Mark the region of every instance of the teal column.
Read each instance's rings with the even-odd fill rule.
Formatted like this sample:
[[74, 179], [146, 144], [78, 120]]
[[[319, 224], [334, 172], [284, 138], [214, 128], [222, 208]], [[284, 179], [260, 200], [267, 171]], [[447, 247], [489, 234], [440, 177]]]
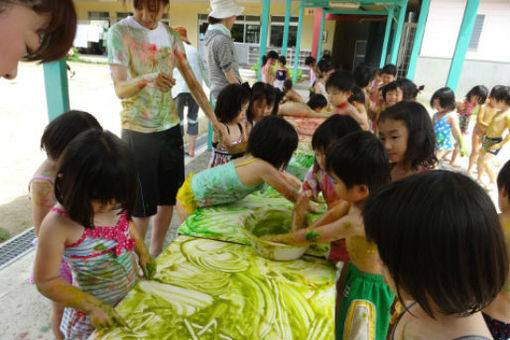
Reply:
[[299, 17], [298, 24], [298, 28], [296, 42], [295, 56], [294, 60], [293, 77], [293, 83], [297, 83], [298, 73], [299, 59], [301, 40], [302, 27], [303, 25], [304, 8], [301, 4], [300, 0]]
[[325, 22], [325, 17], [326, 13], [324, 9], [322, 9], [322, 14], [321, 18], [320, 31], [318, 46], [317, 51], [317, 60], [320, 60], [322, 52], [323, 41], [323, 37]]
[[289, 27], [290, 23], [291, 7], [291, 0], [286, 0], [285, 14], [284, 29], [283, 35], [282, 50], [281, 55], [285, 56], [286, 58], [287, 54], [288, 45]]
[[262, 71], [261, 73], [262, 65], [262, 57], [266, 54], [267, 40], [268, 28], [269, 24], [269, 20], [270, 0], [263, 0], [263, 7], [261, 20], [260, 43], [259, 53], [258, 70], [258, 80], [261, 81], [262, 79]]
[[475, 22], [480, 0], [467, 0], [462, 23], [460, 29], [453, 57], [451, 63], [448, 75], [446, 86], [451, 88], [454, 92], [457, 90], [458, 85], [461, 74], [466, 53], [468, 49]]
[[387, 19], [385, 33], [381, 55], [379, 68], [380, 67], [381, 68], [385, 65], [388, 48], [389, 39], [394, 16], [394, 7], [389, 7], [387, 13]]
[[407, 0], [403, 0], [399, 8], [397, 26], [395, 32], [394, 38], [392, 43], [392, 47], [390, 55], [390, 63], [396, 65], [397, 61], [400, 43], [406, 13], [407, 5]]
[[69, 110], [70, 106], [69, 101], [68, 83], [67, 79], [66, 58], [58, 61], [43, 64], [45, 84], [47, 105], [49, 121], [51, 121], [63, 113]]
[[411, 80], [415, 80], [414, 79], [416, 68], [417, 61], [421, 47], [426, 23], [429, 11], [430, 4], [430, 0], [422, 0], [418, 22], [413, 45], [410, 57], [408, 72], [406, 77]]

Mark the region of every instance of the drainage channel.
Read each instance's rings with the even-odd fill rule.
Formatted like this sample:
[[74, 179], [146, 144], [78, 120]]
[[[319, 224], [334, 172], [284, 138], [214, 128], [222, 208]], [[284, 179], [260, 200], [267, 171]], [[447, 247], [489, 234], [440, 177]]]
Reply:
[[[32, 243], [35, 237], [34, 227], [28, 229], [9, 240], [1, 244], [0, 245], [0, 271], [6, 267], [28, 253], [33, 250]], [[196, 144], [197, 154], [205, 151], [207, 147], [207, 134], [204, 136], [202, 136], [197, 139]], [[186, 165], [195, 159], [191, 158], [186, 160]]]

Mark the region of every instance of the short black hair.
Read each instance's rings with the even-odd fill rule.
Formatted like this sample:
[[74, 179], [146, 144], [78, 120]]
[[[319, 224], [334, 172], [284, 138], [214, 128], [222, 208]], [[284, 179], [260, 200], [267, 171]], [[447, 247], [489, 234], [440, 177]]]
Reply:
[[510, 87], [508, 86], [501, 86], [496, 89], [493, 94], [493, 98], [497, 101], [502, 101], [506, 103], [508, 105], [510, 105]]
[[253, 111], [253, 105], [257, 102], [261, 101], [265, 101], [267, 104], [266, 88], [266, 84], [262, 82], [257, 82], [252, 85], [251, 92], [250, 104], [247, 113], [247, 120], [251, 122], [253, 122], [255, 117], [255, 115]]
[[383, 75], [382, 74], [382, 68], [378, 68], [374, 70], [374, 76], [378, 75], [377, 76]]
[[472, 88], [466, 95], [466, 100], [470, 101], [472, 96], [477, 96], [478, 98], [478, 104], [482, 105], [483, 104], [484, 104], [488, 96], [489, 91], [487, 87], [483, 85], [477, 85]]
[[325, 152], [331, 144], [348, 134], [352, 132], [361, 131], [360, 125], [350, 116], [338, 115], [332, 115], [317, 127], [312, 137], [312, 149]]
[[[510, 195], [510, 161], [509, 159], [501, 169], [498, 174], [497, 181], [498, 190], [500, 190], [504, 188], [507, 194]], [[510, 201], [510, 196], [509, 197], [509, 203]]]
[[272, 90], [274, 94], [274, 98], [273, 107], [271, 114], [273, 115], [277, 115], [279, 110], [279, 107], [280, 103], [284, 96], [285, 95], [283, 91], [270, 85], [268, 85], [272, 87]]
[[292, 89], [293, 85], [293, 83], [291, 79], [286, 79], [283, 84], [283, 87], [287, 89]]
[[455, 95], [453, 91], [453, 90], [448, 87], [443, 87], [434, 92], [433, 96], [431, 98], [430, 103], [431, 107], [433, 107], [435, 98], [436, 99], [438, 99], [439, 103], [440, 106], [444, 109], [448, 111], [453, 111], [456, 107]]
[[85, 111], [71, 110], [60, 115], [47, 125], [41, 138], [40, 146], [47, 154], [50, 158], [56, 161], [60, 156], [68, 144], [79, 134], [89, 129], [103, 130], [101, 126], [95, 117]]
[[357, 86], [361, 88], [364, 88], [368, 86], [372, 77], [372, 72], [370, 66], [364, 63], [360, 63], [356, 68], [353, 73], [354, 80]]
[[130, 220], [137, 195], [138, 183], [136, 165], [133, 155], [127, 144], [109, 131], [89, 130], [77, 136], [67, 147], [57, 165], [57, 175], [55, 181], [55, 197], [72, 219], [86, 228], [94, 228], [93, 218], [94, 214], [91, 202], [96, 200], [102, 203], [108, 203], [115, 199], [127, 213]]
[[265, 65], [269, 59], [278, 59], [279, 57], [278, 53], [276, 51], [272, 50], [267, 53], [267, 54], [263, 56], [262, 60], [262, 64]]
[[317, 66], [318, 70], [322, 73], [326, 73], [334, 69], [335, 68], [333, 64], [331, 62], [329, 58], [328, 58], [322, 57], [317, 64]]
[[341, 91], [346, 92], [351, 91], [355, 85], [354, 80], [351, 75], [343, 71], [336, 71], [330, 75], [326, 83], [326, 89], [333, 87]]
[[311, 56], [307, 56], [309, 57], [306, 57], [305, 61], [305, 65], [308, 66], [316, 62], [316, 59]]
[[418, 86], [413, 82], [410, 80], [406, 78], [402, 78], [397, 80], [397, 85], [401, 88], [403, 95], [403, 100], [406, 101], [412, 101], [416, 100], [416, 98], [419, 92], [424, 89], [424, 85], [420, 86]]
[[495, 85], [491, 90], [489, 94], [489, 99], [490, 97], [494, 98], [495, 94], [499, 92], [502, 87], [503, 89], [504, 85]]
[[218, 96], [215, 108], [215, 114], [221, 123], [229, 123], [233, 121], [239, 114], [241, 110], [242, 106], [249, 102], [251, 94], [248, 88], [240, 84], [229, 84], [222, 89]]
[[287, 61], [285, 56], [281, 55], [278, 58], [278, 62], [284, 65], [286, 65]]
[[509, 266], [503, 233], [492, 201], [482, 188], [467, 176], [454, 172], [435, 170], [412, 175], [384, 187], [370, 195], [363, 210], [363, 217], [366, 235], [368, 240], [376, 243], [381, 260], [387, 268], [395, 284], [396, 294], [401, 302], [403, 290], [415, 300], [427, 314], [433, 318], [432, 304], [438, 306], [441, 313], [447, 315], [468, 315], [483, 309], [499, 294], [508, 276]]
[[358, 103], [365, 104], [366, 100], [365, 94], [363, 90], [359, 87], [355, 86], [351, 91], [351, 95], [348, 100], [350, 104], [351, 103], [356, 102]]
[[308, 100], [307, 105], [313, 110], [317, 109], [318, 108], [322, 108], [326, 107], [328, 103], [326, 98], [321, 94], [313, 93], [311, 93]]
[[397, 75], [397, 69], [396, 65], [392, 64], [387, 64], [382, 68], [381, 73], [382, 74], [389, 74], [395, 76]]
[[281, 169], [286, 167], [298, 145], [298, 134], [292, 125], [284, 119], [275, 115], [271, 115], [263, 118], [253, 127], [248, 140], [247, 153], [264, 160], [271, 164], [277, 169]]
[[383, 99], [386, 103], [386, 94], [391, 91], [395, 91], [399, 88], [400, 88], [398, 83], [396, 82], [398, 81], [393, 81], [383, 86], [381, 89]]
[[396, 104], [381, 112], [378, 122], [379, 123], [389, 119], [403, 122], [408, 130], [407, 148], [404, 157], [404, 165], [409, 166], [412, 170], [416, 170], [421, 167], [426, 169], [435, 167], [438, 161], [435, 155], [435, 143], [436, 139], [432, 123], [429, 115], [426, 109], [422, 104], [412, 101], [404, 101]]
[[367, 185], [370, 192], [371, 192], [391, 181], [391, 172], [390, 163], [387, 154], [383, 145], [371, 132], [365, 131], [359, 131], [348, 134], [337, 141], [327, 149], [326, 160], [326, 171], [334, 174], [343, 181], [347, 189], [351, 188], [355, 185]]

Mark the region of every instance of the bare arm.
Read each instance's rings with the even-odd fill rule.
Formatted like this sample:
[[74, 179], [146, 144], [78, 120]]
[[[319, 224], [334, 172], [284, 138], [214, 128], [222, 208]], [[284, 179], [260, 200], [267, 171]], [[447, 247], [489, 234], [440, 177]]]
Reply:
[[224, 73], [224, 74], [228, 82], [232, 84], [240, 84], [240, 80], [238, 79], [237, 78], [233, 69], [230, 70]]
[[448, 120], [449, 124], [453, 127], [452, 131], [453, 135], [459, 146], [461, 155], [464, 156], [465, 152], [463, 145], [463, 140], [462, 135], [460, 131], [458, 120], [456, 115], [449, 115]]
[[42, 222], [44, 218], [52, 208], [54, 196], [53, 195], [53, 186], [49, 182], [45, 181], [40, 181], [34, 180], [30, 185], [31, 210], [32, 214], [32, 221], [34, 225], [34, 230], [37, 237], [40, 231], [40, 227]]
[[505, 120], [506, 130], [507, 128], [507, 134], [505, 138], [500, 142], [494, 145], [489, 149], [492, 150], [490, 151], [499, 149], [510, 140], [510, 117], [507, 113], [507, 116]]
[[137, 254], [139, 259], [140, 265], [144, 274], [144, 277], [149, 280], [153, 278], [157, 270], [156, 262], [148, 252], [144, 240], [142, 239], [134, 222], [130, 222], [129, 231], [131, 237], [135, 239], [135, 245], [134, 249]]
[[223, 124], [219, 124], [218, 130], [217, 131], [221, 140], [221, 142], [225, 147], [230, 154], [234, 154], [243, 153], [246, 151], [247, 145], [247, 139], [244, 138], [244, 133], [243, 135], [243, 139], [240, 143], [234, 144], [229, 134], [228, 133], [226, 128]]
[[161, 72], [144, 75], [128, 80], [128, 71], [127, 67], [122, 65], [112, 64], [110, 66], [112, 79], [114, 84], [115, 91], [118, 97], [122, 99], [131, 97], [135, 95], [147, 86], [153, 87], [163, 92], [168, 92], [175, 83], [175, 80], [169, 75]]
[[305, 103], [297, 102], [287, 102], [279, 106], [278, 115], [285, 116], [309, 117], [318, 118], [326, 118], [330, 115], [326, 113], [319, 113], [313, 110], [307, 105]]

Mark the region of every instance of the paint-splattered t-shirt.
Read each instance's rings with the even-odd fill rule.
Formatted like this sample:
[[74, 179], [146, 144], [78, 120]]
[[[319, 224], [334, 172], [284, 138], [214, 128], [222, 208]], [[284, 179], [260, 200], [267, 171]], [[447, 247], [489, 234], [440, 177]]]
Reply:
[[[185, 58], [185, 52], [183, 44], [178, 34], [172, 29], [161, 23], [153, 30], [148, 29], [139, 24], [133, 17], [129, 16], [111, 27], [108, 36], [108, 63], [122, 65], [128, 68], [128, 80], [144, 75], [161, 72], [172, 74], [177, 58]], [[178, 113], [171, 95], [171, 91], [164, 93], [152, 87], [146, 86], [132, 97], [122, 99], [121, 125], [123, 129], [146, 133], [163, 131], [176, 126], [179, 122]]]

